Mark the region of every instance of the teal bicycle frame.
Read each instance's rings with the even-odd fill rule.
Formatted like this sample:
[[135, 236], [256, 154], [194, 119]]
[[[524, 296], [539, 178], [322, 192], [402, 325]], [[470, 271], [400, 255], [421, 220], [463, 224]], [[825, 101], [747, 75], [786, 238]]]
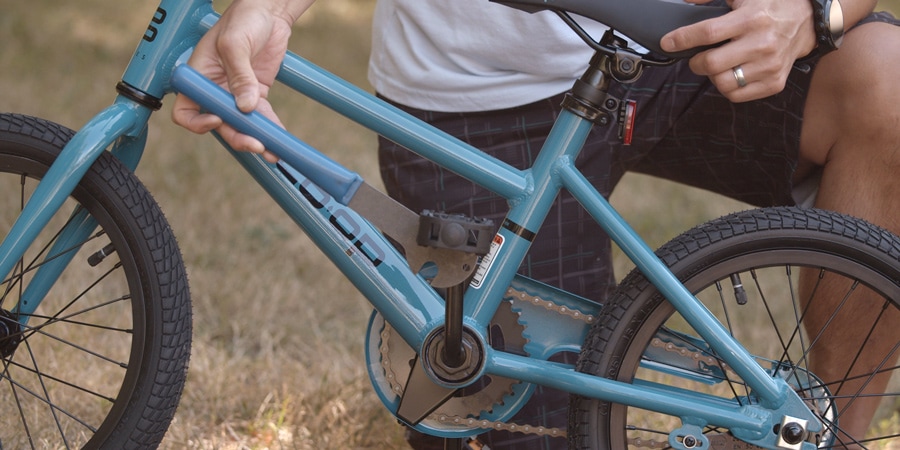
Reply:
[[[572, 367], [545, 360], [556, 351], [580, 349], [581, 341], [532, 342], [529, 356], [513, 355], [484, 346], [485, 360], [482, 372], [681, 417], [686, 426], [714, 425], [728, 428], [735, 436], [762, 447], [778, 449], [773, 429], [786, 416], [808, 420], [810, 431], [819, 431], [821, 424], [784, 380], [771, 376], [727, 331], [702, 304], [689, 292], [573, 165], [593, 123], [564, 110], [533, 166], [526, 170], [518, 170], [421, 122], [289, 52], [277, 77], [280, 82], [436, 163], [508, 199], [511, 209], [495, 240], [500, 246], [480, 276], [464, 293], [464, 324], [486, 343], [485, 331], [511, 284], [530, 282], [515, 274], [559, 189], [567, 189], [727, 364], [747, 382], [760, 404], [740, 406], [725, 401], [653, 383], [628, 384], [576, 372]], [[217, 18], [209, 0], [163, 0], [122, 79], [130, 91], [145, 94], [148, 100], [125, 94], [87, 123], [68, 144], [36, 190], [0, 247], [0, 273], [10, 274], [22, 254], [101, 152], [109, 149], [134, 170], [143, 151], [152, 103], [175, 91], [188, 96], [241, 131], [255, 136], [284, 161], [281, 168], [251, 154], [230, 152], [372, 304], [412, 349], [421, 349], [428, 336], [444, 324], [444, 299], [418, 274], [376, 228], [347, 205], [363, 181], [359, 175], [339, 165], [258, 114], [238, 112], [231, 95], [180, 62]], [[15, 310], [32, 313], [68, 261], [53, 256], [92, 232], [95, 223], [76, 216], [47, 258], [54, 263], [43, 265]], [[567, 294], [561, 302], [588, 315], [597, 311], [598, 305]], [[390, 399], [382, 398], [388, 408], [397, 409]]]

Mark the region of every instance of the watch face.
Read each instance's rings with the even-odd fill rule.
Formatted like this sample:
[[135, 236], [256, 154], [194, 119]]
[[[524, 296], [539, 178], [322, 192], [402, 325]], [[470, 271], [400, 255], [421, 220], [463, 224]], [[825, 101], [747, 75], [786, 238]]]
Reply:
[[843, 38], [844, 26], [844, 21], [842, 8], [839, 0], [833, 0], [826, 3], [826, 12], [828, 21], [827, 25], [832, 37], [833, 42], [835, 49], [839, 46]]

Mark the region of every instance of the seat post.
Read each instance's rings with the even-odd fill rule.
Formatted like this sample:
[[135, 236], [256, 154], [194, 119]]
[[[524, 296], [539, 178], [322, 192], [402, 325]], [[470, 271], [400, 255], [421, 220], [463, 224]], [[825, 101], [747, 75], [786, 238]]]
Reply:
[[630, 143], [636, 105], [633, 101], [620, 99], [609, 94], [609, 87], [613, 80], [622, 83], [634, 82], [641, 74], [643, 70], [642, 57], [626, 50], [626, 42], [614, 34], [613, 30], [608, 30], [599, 43], [617, 51], [599, 51], [595, 53], [583, 75], [575, 81], [572, 89], [564, 98], [562, 106], [569, 111], [602, 127], [617, 123], [619, 127], [619, 137], [625, 141], [626, 145]]

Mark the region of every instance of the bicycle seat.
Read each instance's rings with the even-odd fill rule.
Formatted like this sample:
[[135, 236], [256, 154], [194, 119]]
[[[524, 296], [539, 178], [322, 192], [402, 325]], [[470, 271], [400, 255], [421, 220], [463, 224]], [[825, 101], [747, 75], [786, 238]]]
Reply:
[[691, 56], [704, 49], [675, 53], [664, 52], [659, 45], [662, 36], [675, 29], [704, 20], [721, 16], [730, 11], [729, 7], [707, 6], [698, 6], [661, 0], [489, 0], [532, 13], [543, 10], [549, 10], [576, 14], [605, 24], [627, 36], [645, 48], [655, 53], [675, 58], [685, 58]]

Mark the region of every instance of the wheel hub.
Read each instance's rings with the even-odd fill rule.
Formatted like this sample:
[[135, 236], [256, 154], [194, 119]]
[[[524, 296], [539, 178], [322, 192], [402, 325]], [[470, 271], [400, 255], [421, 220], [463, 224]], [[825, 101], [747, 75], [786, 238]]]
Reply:
[[22, 339], [21, 325], [16, 319], [11, 312], [4, 310], [0, 310], [0, 356], [7, 358], [14, 353]]
[[796, 445], [804, 439], [820, 448], [830, 448], [834, 441], [835, 435], [831, 430], [837, 429], [837, 422], [838, 412], [831, 393], [825, 382], [811, 372], [800, 367], [785, 363], [779, 363], [774, 375], [785, 380], [804, 400], [809, 409], [826, 425], [823, 432], [807, 436], [798, 436], [797, 428], [793, 423], [785, 425], [786, 428], [779, 432], [785, 441]]

